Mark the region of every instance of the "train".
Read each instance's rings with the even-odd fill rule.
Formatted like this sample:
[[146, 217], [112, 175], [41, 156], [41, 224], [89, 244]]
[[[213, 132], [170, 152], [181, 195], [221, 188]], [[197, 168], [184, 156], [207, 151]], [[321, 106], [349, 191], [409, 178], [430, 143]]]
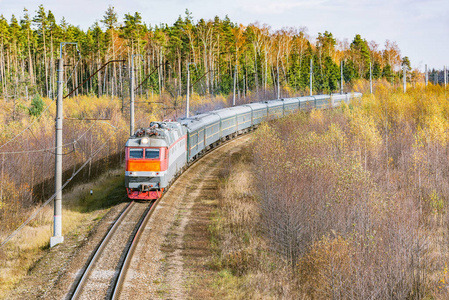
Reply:
[[362, 97], [362, 93], [319, 95], [271, 100], [256, 102], [220, 109], [173, 121], [151, 122], [149, 127], [138, 129], [127, 141], [125, 147], [125, 186], [129, 199], [153, 200], [160, 198], [177, 177], [192, 163], [211, 149], [226, 141], [255, 129], [265, 120], [270, 120], [282, 117], [300, 110], [323, 109], [338, 107], [342, 102], [349, 103], [352, 99]]

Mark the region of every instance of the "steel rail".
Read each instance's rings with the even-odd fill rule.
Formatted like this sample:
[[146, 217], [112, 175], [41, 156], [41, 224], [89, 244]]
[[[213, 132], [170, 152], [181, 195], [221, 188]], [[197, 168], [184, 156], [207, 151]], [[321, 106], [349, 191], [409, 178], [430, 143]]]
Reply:
[[[131, 263], [131, 260], [133, 256], [142, 234], [142, 228], [145, 228], [148, 222], [156, 208], [159, 203], [163, 198], [167, 189], [163, 193], [162, 197], [157, 199], [152, 205], [147, 208], [145, 216], [141, 218], [139, 228], [136, 227], [135, 234], [129, 247], [125, 258], [124, 259], [118, 275], [116, 280], [114, 283], [114, 289], [112, 295], [107, 298], [114, 300], [119, 299], [120, 294], [128, 271]], [[241, 138], [247, 134], [252, 133], [249, 131], [236, 137], [225, 141], [221, 141], [218, 145], [206, 151], [204, 154], [188, 164], [186, 170], [194, 164], [199, 161], [205, 156], [218, 149], [224, 146], [233, 140]], [[183, 172], [177, 176], [175, 180], [180, 176]]]
[[114, 283], [114, 287], [112, 295], [109, 299], [118, 299], [120, 295], [131, 261], [140, 239], [142, 235], [143, 230], [146, 226], [157, 206], [163, 197], [162, 197], [154, 201], [147, 209], [144, 217], [142, 217], [140, 221], [137, 229], [135, 232], [134, 236], [126, 254], [125, 258], [122, 263], [119, 273], [115, 282]]
[[75, 284], [75, 288], [70, 297], [70, 299], [78, 299], [83, 288], [92, 270], [93, 265], [97, 262], [99, 257], [120, 224], [124, 218], [129, 212], [135, 203], [134, 201], [131, 201], [123, 210], [120, 214], [116, 219], [100, 243], [94, 251], [88, 262], [86, 267], [81, 275], [79, 279]]
[[[126, 253], [124, 257], [119, 264], [118, 268], [118, 276], [115, 277], [113, 284], [113, 291], [106, 296], [107, 299], [119, 299], [122, 288], [134, 254], [140, 239], [143, 231], [160, 201], [162, 200], [165, 194], [165, 190], [162, 197], [150, 204], [145, 210], [133, 231], [130, 237], [131, 243], [124, 249], [123, 253]], [[104, 248], [117, 228], [120, 224], [122, 220], [129, 211], [134, 203], [134, 201], [129, 203], [111, 227], [99, 246], [98, 245], [88, 264], [77, 284], [75, 290], [70, 298], [71, 299], [77, 299], [79, 296], [91, 271], [92, 266], [95, 264]], [[222, 147], [235, 139], [238, 139], [251, 132], [250, 131], [245, 134], [241, 134], [240, 136], [230, 137], [229, 140], [219, 141], [218, 145], [209, 149], [196, 159], [188, 164], [186, 169], [187, 169], [215, 150]], [[178, 178], [183, 172], [175, 178]]]

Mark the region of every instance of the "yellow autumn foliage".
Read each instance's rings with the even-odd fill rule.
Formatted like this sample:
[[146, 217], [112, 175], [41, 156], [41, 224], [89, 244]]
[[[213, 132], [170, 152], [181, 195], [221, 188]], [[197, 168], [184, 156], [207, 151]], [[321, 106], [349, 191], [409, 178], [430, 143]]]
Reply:
[[317, 125], [323, 125], [324, 123], [324, 118], [323, 113], [321, 110], [317, 110], [315, 109], [310, 112], [310, 122]]
[[359, 109], [355, 109], [351, 114], [349, 121], [350, 128], [350, 132], [353, 138], [353, 141], [358, 145], [359, 149], [363, 149], [364, 152], [369, 151], [376, 151], [381, 144], [382, 143], [382, 139], [372, 116], [368, 115], [363, 111]]

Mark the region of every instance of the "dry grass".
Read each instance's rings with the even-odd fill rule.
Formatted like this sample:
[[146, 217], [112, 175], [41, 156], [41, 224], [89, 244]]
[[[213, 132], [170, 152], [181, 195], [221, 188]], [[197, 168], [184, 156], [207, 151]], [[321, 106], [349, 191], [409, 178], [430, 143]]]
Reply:
[[[13, 121], [11, 115], [13, 102], [3, 103], [1, 107], [0, 118], [5, 120], [0, 129], [0, 145], [2, 146], [0, 158], [0, 221], [2, 225], [0, 229], [0, 237], [5, 235], [23, 222], [30, 214], [36, 204], [47, 199], [51, 195], [54, 188], [54, 157], [52, 151], [37, 151], [35, 150], [52, 149], [54, 142], [54, 102], [39, 120], [28, 114], [27, 103], [19, 101], [17, 108], [20, 113], [16, 114]], [[64, 168], [63, 181], [67, 180], [74, 169], [80, 165], [106, 142], [106, 146], [97, 154], [91, 164], [83, 170], [81, 174], [72, 180], [68, 188], [82, 182], [94, 179], [106, 169], [117, 167], [120, 162], [120, 154], [123, 150], [123, 145], [128, 133], [126, 129], [128, 123], [120, 110], [121, 100], [117, 98], [80, 96], [68, 99], [64, 103], [64, 114], [67, 118], [64, 122], [64, 144], [68, 143], [64, 148]], [[108, 119], [108, 121], [81, 121], [77, 119], [96, 118]], [[51, 103], [51, 99], [43, 99], [46, 105]], [[19, 151], [31, 151], [28, 153], [13, 153]], [[28, 130], [23, 130], [36, 121]], [[116, 132], [113, 127], [121, 128]], [[10, 140], [20, 134], [19, 138]], [[74, 141], [73, 145], [69, 144]]]
[[309, 299], [447, 299], [449, 292], [449, 220], [448, 216], [449, 206], [449, 117], [448, 94], [444, 89], [437, 87], [411, 89], [405, 94], [386, 85], [377, 87], [376, 95], [367, 95], [360, 101], [333, 111], [301, 113], [261, 126], [255, 134], [254, 143], [245, 155], [229, 157], [228, 167], [221, 173], [220, 206], [210, 230], [215, 253], [213, 265], [218, 271], [215, 281], [215, 288], [220, 296], [227, 299], [258, 299], [262, 298]]
[[[34, 263], [48, 251], [50, 238], [53, 230], [53, 207], [47, 206], [40, 212], [36, 218], [21, 230], [19, 234], [8, 243], [4, 247], [0, 249], [0, 295], [4, 294], [25, 276]], [[117, 195], [111, 198], [111, 192], [119, 186], [123, 186], [123, 169], [113, 171], [109, 172], [100, 177], [96, 182], [77, 186], [71, 191], [63, 194], [63, 235], [75, 232], [89, 222], [96, 219], [99, 221], [108, 210], [121, 196]], [[93, 196], [88, 192], [93, 189]]]
[[219, 189], [219, 206], [209, 230], [211, 234], [211, 242], [214, 254], [212, 264], [213, 268], [217, 271], [213, 284], [215, 295], [224, 299], [266, 299], [293, 298], [297, 295], [292, 292], [291, 271], [283, 260], [270, 251], [266, 240], [261, 233], [260, 206], [254, 194], [254, 181], [251, 157], [251, 144], [241, 153], [235, 154], [225, 163], [226, 167], [221, 171], [220, 178], [221, 183]]

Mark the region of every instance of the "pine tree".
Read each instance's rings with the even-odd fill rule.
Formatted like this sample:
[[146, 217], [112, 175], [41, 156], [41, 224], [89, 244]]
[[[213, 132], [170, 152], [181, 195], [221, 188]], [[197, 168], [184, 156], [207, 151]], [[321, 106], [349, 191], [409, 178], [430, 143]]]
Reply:
[[38, 117], [42, 112], [44, 108], [44, 104], [45, 104], [42, 99], [37, 93], [33, 98], [31, 102], [31, 104], [29, 108], [29, 115], [31, 116]]
[[392, 71], [391, 66], [387, 64], [383, 69], [382, 73], [382, 77], [386, 78], [390, 83], [392, 83], [394, 78], [394, 75]]
[[36, 32], [40, 43], [42, 42], [44, 62], [43, 61], [44, 67], [44, 74], [40, 76], [40, 80], [45, 81], [45, 94], [49, 97], [49, 86], [48, 77], [49, 79], [47, 60], [47, 51], [46, 38], [48, 26], [47, 15], [43, 6], [41, 4], [36, 12], [37, 14], [33, 19], [33, 21], [38, 28]]
[[369, 78], [369, 69], [370, 59], [369, 48], [366, 40], [362, 39], [360, 35], [357, 34], [351, 44], [350, 47], [352, 54], [352, 60], [356, 68], [359, 75], [365, 78]]
[[32, 47], [34, 53], [34, 36], [33, 32], [31, 28], [31, 21], [30, 17], [26, 8], [24, 8], [24, 13], [25, 13], [23, 18], [21, 21], [22, 32], [24, 32], [26, 36], [26, 41], [25, 45], [26, 49], [26, 55], [24, 52], [24, 56], [26, 56], [28, 60], [27, 62], [28, 66], [28, 73], [31, 85], [35, 85], [35, 80], [33, 64], [34, 64], [32, 57]]
[[377, 79], [381, 77], [382, 75], [382, 71], [380, 63], [377, 61], [375, 61], [373, 66], [372, 69], [372, 77], [375, 79]]

